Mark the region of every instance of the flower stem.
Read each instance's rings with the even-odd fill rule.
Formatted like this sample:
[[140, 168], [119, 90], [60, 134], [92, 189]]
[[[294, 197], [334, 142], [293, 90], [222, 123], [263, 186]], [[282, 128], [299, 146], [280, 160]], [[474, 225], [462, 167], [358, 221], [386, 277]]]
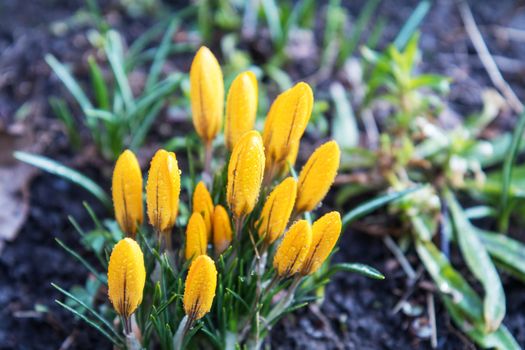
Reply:
[[205, 150], [204, 169], [203, 178], [206, 183], [210, 185], [212, 184], [212, 178], [213, 180], [211, 165], [212, 158], [213, 152], [213, 148], [212, 141], [208, 141], [205, 145]]

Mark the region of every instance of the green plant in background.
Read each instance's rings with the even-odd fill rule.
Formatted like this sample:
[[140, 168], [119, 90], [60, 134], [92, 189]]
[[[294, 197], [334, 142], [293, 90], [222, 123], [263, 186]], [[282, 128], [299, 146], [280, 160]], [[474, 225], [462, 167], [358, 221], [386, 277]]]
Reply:
[[[111, 74], [111, 78], [106, 78], [102, 69], [92, 55], [88, 60], [90, 84], [90, 90], [84, 90], [79, 81], [72, 76], [65, 65], [61, 63], [52, 55], [45, 56], [47, 62], [78, 104], [82, 114], [80, 118], [76, 118], [64, 99], [52, 98], [50, 102], [55, 113], [64, 123], [73, 146], [79, 148], [81, 139], [80, 132], [84, 126], [88, 129], [92, 140], [103, 156], [109, 159], [115, 159], [126, 148], [136, 149], [141, 146], [149, 130], [170, 96], [181, 83], [182, 75], [175, 73], [161, 80], [161, 70], [168, 56], [172, 37], [179, 25], [179, 21], [175, 18], [169, 25], [158, 48], [156, 48], [145, 84], [139, 96], [134, 96], [128, 75], [140, 63], [141, 52], [132, 46], [129, 51], [129, 56], [125, 56], [122, 38], [117, 32], [110, 30], [103, 37], [103, 51], [108, 62]], [[146, 46], [138, 40], [137, 45]]]
[[[164, 106], [175, 101], [169, 98], [180, 84], [185, 87], [186, 75], [179, 72], [173, 73], [161, 80], [163, 66], [173, 55], [195, 50], [197, 41], [215, 43], [218, 39], [224, 61], [225, 82], [228, 87], [239, 70], [253, 70], [258, 77], [267, 76], [275, 83], [269, 90], [283, 90], [291, 87], [293, 79], [286, 73], [286, 66], [294, 60], [295, 44], [300, 41], [309, 43], [307, 50], [313, 50], [319, 45], [319, 70], [312, 77], [312, 82], [326, 79], [335, 68], [340, 68], [353, 54], [381, 0], [375, 0], [368, 3], [358, 16], [355, 25], [351, 24], [348, 10], [338, 1], [330, 1], [325, 7], [311, 0], [277, 2], [273, 0], [257, 1], [246, 1], [202, 0], [174, 12], [169, 17], [159, 17], [159, 23], [145, 32], [126, 50], [120, 35], [112, 30], [104, 18], [96, 1], [87, 2], [87, 9], [97, 30], [87, 36], [96, 48], [101, 48], [110, 67], [101, 64], [94, 56], [88, 58], [89, 82], [84, 82], [69, 73], [67, 66], [49, 54], [45, 59], [80, 107], [80, 115], [62, 98], [53, 97], [50, 101], [53, 111], [63, 122], [71, 143], [77, 150], [84, 139], [81, 131], [87, 128], [92, 140], [105, 158], [113, 160], [125, 147], [137, 150], [144, 141], [149, 130]], [[318, 136], [325, 136], [328, 130], [328, 124], [324, 115], [328, 108], [327, 100], [330, 96], [321, 93], [315, 105], [311, 129]], [[269, 36], [272, 55], [266, 58], [262, 68], [255, 66], [260, 59], [245, 47], [254, 41], [254, 34], [266, 32]], [[130, 83], [129, 74], [139, 69], [146, 69], [148, 73], [144, 87]], [[316, 13], [322, 13], [322, 22], [326, 24], [322, 42], [318, 45], [315, 40]], [[368, 45], [375, 45], [382, 31], [383, 22], [378, 22], [368, 41]], [[268, 108], [269, 103], [266, 89], [261, 89], [260, 109]], [[174, 34], [181, 29], [188, 32], [187, 39], [174, 41]], [[349, 29], [353, 32], [349, 41], [345, 38]], [[184, 109], [188, 108], [187, 101], [179, 100]], [[172, 11], [167, 5], [162, 11]], [[160, 7], [152, 2], [151, 8]], [[172, 140], [178, 144], [182, 140]]]
[[[336, 141], [326, 142], [313, 153], [297, 176], [293, 167], [301, 139], [311, 115], [313, 104], [312, 91], [306, 83], [300, 83], [278, 96], [270, 108], [262, 135], [253, 128], [253, 108], [246, 107], [258, 101], [255, 76], [241, 72], [239, 83], [232, 85], [226, 100], [226, 135], [221, 139], [222, 106], [216, 93], [223, 83], [219, 65], [210, 50], [201, 47], [193, 61], [190, 76], [193, 122], [203, 150], [212, 147], [213, 162], [201, 165], [202, 177], [194, 171], [193, 158], [188, 158], [189, 176], [179, 165], [176, 153], [158, 150], [150, 163], [145, 191], [147, 219], [151, 227], [144, 226], [143, 178], [137, 159], [128, 149], [119, 156], [113, 173], [112, 194], [115, 218], [100, 221], [87, 206], [97, 228], [86, 233], [72, 220], [86, 248], [94, 253], [107, 276], [60, 241], [60, 245], [87, 268], [93, 276], [83, 288], [67, 291], [55, 285], [67, 298], [65, 302], [56, 301], [96, 329], [117, 347], [177, 349], [186, 348], [260, 348], [274, 324], [285, 315], [322, 297], [320, 291], [337, 271], [357, 272], [369, 277], [383, 279], [382, 275], [371, 267], [353, 263], [330, 264], [330, 257], [342, 229], [358, 218], [421, 189], [417, 187], [379, 197], [357, 207], [342, 217], [336, 212], [318, 215], [318, 208], [333, 182], [339, 165], [340, 151]], [[93, 301], [99, 290], [107, 289], [114, 311], [105, 304], [95, 305]], [[191, 198], [191, 205], [184, 205], [182, 198]]]
[[[387, 236], [384, 243], [396, 254], [412, 285], [418, 277], [415, 270], [404, 256], [404, 252], [411, 244], [434, 282], [454, 322], [465, 334], [482, 348], [519, 349], [519, 346], [502, 322], [505, 315], [505, 296], [498, 270], [505, 271], [521, 280], [525, 277], [524, 245], [502, 233], [489, 232], [476, 226], [472, 221], [476, 219], [484, 219], [496, 226], [500, 213], [510, 207], [500, 200], [520, 199], [516, 185], [520, 178], [511, 181], [510, 171], [523, 131], [523, 122], [513, 136], [507, 133], [490, 140], [483, 139], [480, 134], [496, 117], [501, 106], [501, 97], [494, 92], [488, 92], [484, 97], [486, 106], [481, 113], [472, 116], [464, 122], [458, 121], [455, 126], [446, 127], [441, 124], [438, 116], [444, 105], [441, 95], [448, 90], [449, 79], [439, 75], [417, 74], [416, 69], [420, 56], [417, 43], [419, 35], [414, 34], [402, 51], [392, 44], [382, 54], [366, 48], [362, 50], [366, 71], [366, 93], [361, 111], [383, 111], [385, 117], [377, 151], [350, 149], [347, 156], [343, 155], [342, 168], [366, 173], [371, 180], [364, 184], [354, 184], [340, 195], [339, 201], [344, 202], [356, 193], [401, 190], [418, 185], [425, 188], [390, 205], [390, 212], [401, 217], [408, 234], [401, 237], [398, 245]], [[481, 295], [473, 289], [467, 278], [451, 264], [449, 246], [452, 242], [457, 246], [465, 264], [482, 289]], [[457, 198], [466, 196], [482, 204], [464, 209]], [[507, 164], [503, 171], [494, 166], [503, 161]], [[355, 162], [362, 154], [365, 161]]]

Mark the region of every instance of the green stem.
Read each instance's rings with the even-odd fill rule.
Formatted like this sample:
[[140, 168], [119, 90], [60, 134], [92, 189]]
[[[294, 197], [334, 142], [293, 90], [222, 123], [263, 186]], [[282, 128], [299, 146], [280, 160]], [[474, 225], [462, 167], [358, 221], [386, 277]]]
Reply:
[[212, 141], [208, 141], [205, 145], [205, 150], [204, 169], [203, 178], [205, 182], [209, 185], [211, 185], [213, 181], [212, 182], [213, 177], [212, 173], [211, 164], [213, 153], [213, 148]]

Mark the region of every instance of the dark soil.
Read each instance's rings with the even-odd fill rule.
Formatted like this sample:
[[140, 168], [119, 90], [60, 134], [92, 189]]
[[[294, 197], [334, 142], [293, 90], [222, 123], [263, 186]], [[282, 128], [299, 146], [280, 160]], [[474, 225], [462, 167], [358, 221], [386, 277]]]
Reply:
[[[96, 203], [92, 203], [91, 196], [68, 182], [49, 175], [45, 175], [36, 179], [31, 188], [31, 209], [29, 217], [18, 237], [13, 243], [6, 246], [0, 257], [0, 349], [57, 349], [66, 341], [73, 341], [73, 348], [83, 349], [110, 348], [109, 344], [85, 323], [73, 319], [72, 315], [53, 302], [55, 299], [62, 300], [62, 295], [49, 284], [53, 282], [68, 290], [75, 284], [84, 285], [87, 275], [86, 268], [59, 247], [55, 240], [55, 236], [74, 249], [80, 249], [79, 237], [67, 219], [68, 214], [75, 217], [83, 227], [91, 227], [91, 223], [81, 202], [86, 201], [96, 209]], [[37, 305], [48, 311], [41, 313], [34, 311]]]
[[[0, 255], [0, 349], [57, 349], [64, 345], [69, 349], [111, 349], [110, 345], [93, 330], [54, 303], [61, 296], [49, 283], [56, 282], [66, 289], [76, 284], [84, 284], [88, 272], [55, 243], [55, 236], [91, 259], [79, 246], [78, 237], [66, 217], [71, 214], [84, 228], [92, 225], [82, 205], [83, 200], [92, 200], [88, 194], [65, 181], [48, 175], [41, 175], [31, 184], [31, 211], [27, 222], [15, 241], [6, 245]], [[286, 318], [273, 330], [270, 344], [277, 349], [335, 349], [427, 349], [431, 347], [425, 332], [427, 291], [419, 285], [408, 300], [412, 306], [412, 317], [407, 311], [391, 312], [407, 288], [403, 273], [380, 239], [352, 230], [344, 234], [336, 260], [367, 263], [383, 271], [388, 278], [384, 281], [373, 281], [357, 275], [338, 274], [328, 286], [320, 312], [306, 309]], [[59, 84], [50, 77], [50, 73], [42, 58], [45, 53], [51, 52], [68, 62], [85, 62], [84, 54], [90, 48], [85, 36], [85, 26], [78, 26], [62, 36], [50, 34], [49, 24], [57, 19], [67, 20], [80, 6], [81, 1], [51, 0], [30, 1], [4, 0], [0, 5], [0, 130], [7, 129], [22, 105], [28, 101], [33, 108], [30, 117], [39, 132], [47, 131], [49, 110], [46, 103], [48, 96], [57, 93]], [[464, 31], [453, 1], [441, 0], [434, 7], [422, 26], [423, 70], [446, 74], [454, 78], [450, 99], [457, 113], [474, 112], [481, 108], [481, 90], [491, 85]], [[504, 38], [495, 31], [496, 26], [510, 26], [525, 30], [525, 12], [520, 2], [501, 0], [496, 7], [493, 1], [472, 2], [473, 11], [491, 50], [498, 56], [505, 76], [520, 97], [524, 92], [523, 78], [525, 51], [521, 42]], [[505, 277], [508, 310], [505, 322], [520, 344], [525, 345], [525, 286]], [[451, 324], [436, 294], [436, 307], [439, 349], [468, 349], [473, 347]], [[385, 1], [379, 12], [388, 20], [386, 39], [393, 38], [418, 1]], [[70, 154], [63, 136], [52, 134], [53, 146], [45, 150], [50, 156], [63, 158]], [[146, 21], [126, 21], [125, 26], [132, 37], [145, 28]], [[348, 2], [355, 17], [363, 2]], [[88, 166], [87, 170], [94, 176], [99, 172]], [[507, 127], [512, 126], [512, 119], [507, 119]]]

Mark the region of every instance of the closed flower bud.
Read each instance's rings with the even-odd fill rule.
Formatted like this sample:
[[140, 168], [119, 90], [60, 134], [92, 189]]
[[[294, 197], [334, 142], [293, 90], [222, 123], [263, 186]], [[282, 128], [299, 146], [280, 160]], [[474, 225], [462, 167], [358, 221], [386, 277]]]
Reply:
[[114, 169], [112, 181], [112, 195], [116, 219], [122, 231], [129, 236], [134, 237], [137, 231], [137, 227], [141, 225], [143, 221], [143, 197], [142, 199], [143, 182], [141, 170], [137, 160], [133, 152], [127, 149], [119, 156]]
[[310, 226], [306, 220], [300, 220], [293, 224], [286, 234], [277, 250], [273, 261], [273, 265], [280, 277], [288, 277], [300, 271], [310, 248], [312, 240], [312, 232]]
[[265, 160], [264, 150], [261, 135], [256, 131], [249, 131], [243, 135], [234, 148], [228, 166], [227, 201], [231, 210], [236, 217], [240, 217], [250, 213], [253, 210], [258, 198], [263, 177]]
[[187, 225], [186, 232], [186, 237], [185, 258], [188, 260], [203, 254], [206, 254], [207, 246], [207, 235], [204, 220], [199, 213], [193, 213], [190, 217]]
[[341, 218], [339, 212], [334, 211], [324, 215], [316, 221], [314, 223], [312, 227], [312, 242], [300, 274], [306, 275], [311, 274], [318, 270], [319, 268], [330, 254], [339, 238], [342, 227]]
[[223, 252], [230, 246], [232, 239], [232, 228], [230, 218], [225, 208], [221, 205], [217, 205], [214, 210], [213, 215], [213, 243], [216, 255], [219, 255]]
[[280, 237], [286, 227], [295, 203], [297, 188], [297, 182], [293, 177], [288, 177], [277, 186], [274, 189], [267, 198], [261, 213], [260, 218], [257, 223], [258, 231], [260, 237], [265, 237], [266, 242], [270, 244]]
[[175, 154], [164, 150], [158, 150], [151, 161], [146, 189], [147, 205], [147, 211], [150, 223], [159, 232], [165, 232], [171, 230], [175, 223], [178, 213], [180, 189], [181, 184], [180, 176], [180, 172]]
[[240, 74], [233, 81], [229, 90], [226, 103], [226, 120], [224, 133], [225, 135], [227, 148], [231, 151], [236, 143], [245, 132], [252, 130], [255, 122], [258, 102], [258, 91], [257, 80], [253, 72], [248, 71]]
[[140, 247], [132, 238], [124, 238], [115, 245], [111, 254], [108, 267], [108, 295], [111, 302], [117, 313], [125, 318], [129, 318], [137, 308], [141, 304], [142, 300], [146, 274], [143, 255]]
[[201, 214], [203, 218], [206, 227], [207, 239], [211, 241], [212, 225], [212, 218], [214, 207], [213, 202], [211, 196], [204, 183], [205, 182], [200, 181], [197, 185], [193, 194], [193, 212]]
[[222, 125], [224, 102], [224, 85], [222, 72], [219, 63], [213, 54], [208, 48], [203, 46], [197, 52], [192, 63], [190, 71], [190, 91], [192, 114], [193, 124], [198, 134], [205, 143], [210, 143], [221, 129]]
[[282, 169], [284, 163], [291, 153], [297, 152], [298, 145], [310, 118], [313, 106], [313, 94], [309, 85], [303, 82], [300, 82], [290, 89], [279, 95], [273, 103], [268, 114], [264, 129], [263, 136], [266, 155], [267, 171]]
[[216, 290], [217, 276], [217, 272], [214, 261], [206, 255], [200, 255], [192, 262], [185, 282], [185, 287], [183, 301], [185, 313], [190, 319], [197, 320], [205, 316], [211, 309]]
[[340, 159], [340, 151], [339, 147], [335, 141], [329, 141], [317, 148], [305, 164], [300, 173], [298, 181], [298, 190], [296, 202], [296, 212], [300, 213], [312, 210], [323, 200], [335, 179], [339, 165]]

